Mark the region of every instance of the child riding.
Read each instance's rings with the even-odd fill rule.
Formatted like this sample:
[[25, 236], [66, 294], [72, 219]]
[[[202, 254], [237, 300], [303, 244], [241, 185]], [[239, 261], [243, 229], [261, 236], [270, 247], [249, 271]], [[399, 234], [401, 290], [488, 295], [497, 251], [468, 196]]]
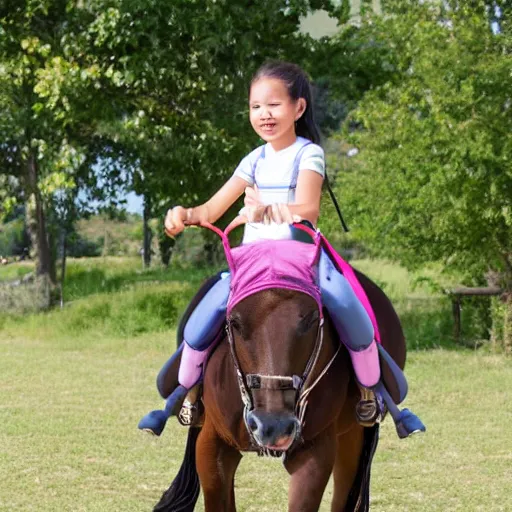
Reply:
[[[242, 160], [232, 176], [213, 197], [200, 206], [189, 208], [178, 206], [168, 211], [165, 220], [166, 231], [174, 237], [190, 225], [196, 225], [204, 221], [215, 223], [245, 191], [244, 214], [250, 222], [269, 222], [286, 225], [302, 220], [315, 226], [319, 216], [321, 194], [325, 171], [324, 152], [320, 145], [320, 135], [314, 119], [311, 88], [308, 78], [298, 65], [273, 60], [265, 64], [257, 71], [251, 82], [249, 96], [250, 123], [255, 131], [266, 143], [252, 151]], [[374, 424], [384, 414], [384, 403], [391, 412], [398, 410], [382, 383], [378, 350], [371, 320], [346, 279], [338, 270], [326, 252], [322, 250], [319, 262], [318, 275], [323, 304], [327, 309], [335, 327], [350, 353], [362, 396], [356, 409], [357, 421], [366, 426]], [[185, 324], [179, 372], [179, 385], [167, 393], [166, 408], [162, 411], [153, 411], [142, 418], [138, 428], [160, 435], [169, 416], [178, 414], [189, 391], [200, 382], [208, 356], [221, 335], [229, 292], [230, 280], [229, 272], [223, 274], [201, 300]], [[426, 428], [413, 413], [404, 408], [401, 418], [402, 438]], [[161, 369], [159, 379], [165, 380], [176, 354]], [[243, 243], [251, 240], [251, 231], [259, 228], [248, 223]]]

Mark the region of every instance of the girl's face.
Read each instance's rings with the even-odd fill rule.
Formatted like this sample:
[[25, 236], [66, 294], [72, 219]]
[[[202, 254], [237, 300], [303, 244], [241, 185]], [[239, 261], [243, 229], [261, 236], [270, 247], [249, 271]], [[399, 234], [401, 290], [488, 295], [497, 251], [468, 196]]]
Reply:
[[295, 128], [295, 123], [303, 114], [306, 108], [306, 102], [304, 98], [293, 101], [289, 94], [285, 83], [279, 79], [263, 77], [252, 84], [249, 97], [250, 121], [253, 128], [262, 139], [270, 143], [276, 151], [283, 149], [294, 143], [296, 139]]

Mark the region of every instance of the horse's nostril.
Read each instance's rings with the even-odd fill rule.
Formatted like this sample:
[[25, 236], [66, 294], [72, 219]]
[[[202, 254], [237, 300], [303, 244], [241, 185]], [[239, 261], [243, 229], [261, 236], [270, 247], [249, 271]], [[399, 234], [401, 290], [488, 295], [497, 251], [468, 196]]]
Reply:
[[291, 436], [294, 431], [295, 427], [295, 423], [293, 422], [291, 422], [288, 426], [285, 431], [285, 435], [287, 436]]
[[276, 430], [274, 425], [266, 425], [262, 430], [262, 434], [265, 438], [269, 438], [273, 436], [275, 431]]
[[258, 425], [256, 421], [253, 417], [249, 417], [248, 420], [248, 425], [252, 432], [254, 432], [258, 429]]

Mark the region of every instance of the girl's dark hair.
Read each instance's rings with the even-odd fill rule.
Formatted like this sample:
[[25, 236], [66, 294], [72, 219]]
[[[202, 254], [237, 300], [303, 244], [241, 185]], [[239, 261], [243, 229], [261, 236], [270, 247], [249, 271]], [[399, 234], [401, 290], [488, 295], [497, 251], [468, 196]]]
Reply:
[[308, 78], [304, 71], [296, 64], [280, 61], [268, 61], [263, 64], [254, 75], [251, 81], [251, 86], [257, 81], [262, 78], [271, 78], [278, 79], [284, 82], [291, 98], [295, 101], [303, 97], [306, 101], [306, 109], [302, 116], [296, 122], [296, 134], [310, 140], [316, 144], [320, 144], [320, 133], [315, 121], [311, 86]]

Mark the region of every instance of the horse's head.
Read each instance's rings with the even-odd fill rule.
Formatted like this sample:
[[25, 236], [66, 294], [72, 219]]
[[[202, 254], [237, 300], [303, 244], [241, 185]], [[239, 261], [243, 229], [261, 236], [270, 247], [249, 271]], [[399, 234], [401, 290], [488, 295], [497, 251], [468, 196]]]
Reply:
[[246, 405], [245, 416], [246, 425], [255, 442], [261, 447], [272, 450], [286, 451], [301, 434], [303, 394], [312, 383], [309, 379], [321, 348], [323, 319], [316, 300], [308, 294], [286, 289], [268, 289], [248, 296], [236, 305], [229, 314], [228, 324], [235, 363], [238, 367], [240, 388]]
[[[293, 240], [267, 240], [241, 246], [228, 252], [228, 259], [232, 273], [231, 293], [228, 305], [228, 336], [234, 363], [237, 369], [240, 390], [245, 406], [244, 417], [247, 428], [256, 444], [265, 449], [286, 451], [301, 434], [308, 395], [322, 370], [317, 363], [322, 350], [323, 330], [323, 320], [321, 299], [316, 277], [316, 265], [319, 253], [318, 239], [314, 233], [308, 242]], [[322, 359], [321, 363], [329, 367], [330, 363]]]

